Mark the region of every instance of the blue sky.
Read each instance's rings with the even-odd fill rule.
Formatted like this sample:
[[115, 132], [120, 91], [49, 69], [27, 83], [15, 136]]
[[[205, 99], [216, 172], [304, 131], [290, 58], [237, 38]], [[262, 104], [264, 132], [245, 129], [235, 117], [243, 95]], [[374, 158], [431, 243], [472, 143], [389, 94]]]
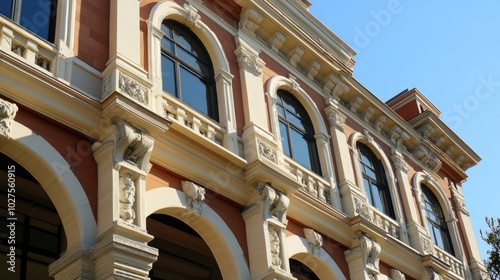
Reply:
[[483, 260], [488, 256], [487, 251], [490, 247], [480, 238], [479, 230], [488, 230], [484, 217], [500, 217], [500, 189], [496, 176], [498, 164], [495, 160], [500, 156], [500, 125], [500, 68], [500, 1], [462, 1], [458, 2], [438, 1], [387, 0], [365, 1], [353, 1], [313, 0], [310, 12], [359, 53], [355, 57], [354, 76], [373, 93], [384, 101], [405, 89], [418, 88], [441, 112], [441, 119], [449, 126], [482, 157], [482, 162], [468, 170], [469, 177], [463, 186], [467, 208], [470, 212], [473, 225]]

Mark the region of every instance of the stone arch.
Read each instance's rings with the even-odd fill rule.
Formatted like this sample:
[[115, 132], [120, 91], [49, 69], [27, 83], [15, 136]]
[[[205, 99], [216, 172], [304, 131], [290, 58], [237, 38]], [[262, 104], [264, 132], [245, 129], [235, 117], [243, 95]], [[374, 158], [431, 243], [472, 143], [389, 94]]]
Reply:
[[67, 162], [54, 147], [50, 145], [47, 141], [22, 124], [12, 120], [11, 134], [9, 138], [3, 140], [0, 145], [0, 151], [24, 167], [38, 182], [44, 189], [54, 205], [62, 222], [66, 235], [67, 243], [67, 249], [80, 244], [86, 247], [94, 246], [96, 239], [97, 225], [85, 191], [71, 169]]
[[381, 147], [366, 130], [364, 134], [357, 132], [350, 136], [350, 142], [352, 154], [352, 159], [354, 164], [355, 173], [358, 185], [362, 184], [362, 175], [358, 161], [356, 146], [357, 143], [360, 142], [368, 146], [382, 163], [384, 170], [386, 173], [386, 177], [390, 192], [396, 217], [401, 226], [404, 224], [404, 219], [402, 207], [402, 204], [399, 198], [396, 182], [396, 178], [392, 168], [391, 162], [384, 152]]
[[300, 261], [306, 265], [321, 279], [346, 280], [346, 278], [338, 266], [332, 258], [328, 254], [322, 247], [317, 254], [313, 254], [313, 253], [307, 240], [296, 235], [292, 235], [287, 237], [286, 239], [288, 254], [289, 257]]
[[[178, 190], [168, 187], [160, 187], [146, 192], [146, 198], [145, 202], [146, 208], [146, 216], [156, 213], [169, 215], [180, 219], [194, 229], [205, 241], [211, 250], [217, 261], [221, 272], [224, 279], [250, 279], [250, 273], [242, 250], [234, 235], [221, 217], [207, 205], [203, 205], [203, 210], [201, 215], [194, 214], [188, 208], [184, 193]], [[183, 218], [189, 214], [189, 218]]]

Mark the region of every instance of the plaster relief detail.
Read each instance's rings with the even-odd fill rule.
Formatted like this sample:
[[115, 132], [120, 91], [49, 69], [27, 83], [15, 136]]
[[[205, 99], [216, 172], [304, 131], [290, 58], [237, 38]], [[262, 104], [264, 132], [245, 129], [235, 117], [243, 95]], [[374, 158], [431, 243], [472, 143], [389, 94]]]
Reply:
[[119, 75], [119, 89], [124, 93], [143, 104], [147, 105], [148, 103], [147, 88], [138, 82], [131, 78], [121, 73]]
[[426, 124], [424, 125], [418, 129], [418, 131], [424, 138], [428, 138], [434, 133], [435, 129], [431, 124]]
[[319, 71], [321, 67], [321, 63], [319, 61], [315, 60], [311, 62], [307, 68], [306, 73], [307, 71], [307, 77], [312, 80], [313, 80]]
[[320, 250], [323, 244], [323, 239], [321, 235], [313, 230], [308, 228], [304, 228], [304, 234], [310, 246], [313, 255], [319, 256]]
[[332, 107], [330, 107], [326, 109], [326, 111], [330, 125], [330, 126], [334, 126], [340, 130], [340, 131], [344, 132], [345, 128], [345, 122], [347, 118], [345, 115], [338, 110]]
[[0, 136], [3, 136], [7, 138], [10, 138], [12, 123], [12, 121], [15, 117], [18, 110], [18, 108], [16, 104], [0, 99]]
[[363, 120], [368, 123], [370, 123], [371, 120], [375, 111], [375, 110], [371, 105], [367, 107], [363, 115]]
[[367, 203], [357, 198], [354, 198], [355, 210], [356, 213], [358, 214], [362, 217], [368, 220], [371, 220], [369, 207], [368, 207]]
[[186, 203], [189, 209], [200, 215], [202, 214], [203, 206], [205, 198], [206, 191], [204, 188], [197, 185], [192, 182], [188, 181], [182, 181], [182, 185], [183, 191], [185, 195]]
[[273, 266], [281, 268], [282, 264], [281, 255], [281, 242], [278, 231], [277, 229], [273, 227], [269, 227], [269, 236], [270, 244], [271, 258], [271, 262], [272, 266]]
[[409, 133], [405, 131], [399, 126], [395, 125], [391, 130], [389, 134], [390, 141], [398, 148], [403, 148], [403, 142], [408, 140], [411, 138], [410, 137]]
[[405, 275], [400, 271], [396, 269], [391, 269], [390, 272], [392, 280], [405, 280]]
[[439, 273], [433, 268], [429, 266], [427, 266], [426, 269], [426, 274], [427, 274], [425, 278], [423, 279], [434, 280], [439, 280], [443, 279]]
[[374, 125], [375, 130], [380, 133], [382, 131], [383, 127], [385, 124], [387, 120], [387, 117], [384, 115], [380, 115], [375, 122]]
[[136, 190], [135, 183], [132, 178], [133, 174], [128, 171], [124, 171], [120, 173], [119, 180], [120, 196], [119, 194], [120, 206], [120, 218], [127, 223], [133, 223], [136, 217], [134, 206]]
[[268, 146], [264, 143], [260, 141], [258, 141], [259, 150], [259, 154], [273, 162], [277, 164], [278, 162], [277, 158], [277, 154], [276, 150], [273, 149]]

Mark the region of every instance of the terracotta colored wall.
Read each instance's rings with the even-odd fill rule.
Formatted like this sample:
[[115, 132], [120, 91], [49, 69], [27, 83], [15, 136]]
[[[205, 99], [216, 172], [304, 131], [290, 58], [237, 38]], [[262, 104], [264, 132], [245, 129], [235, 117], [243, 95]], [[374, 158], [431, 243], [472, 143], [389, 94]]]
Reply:
[[[248, 250], [246, 240], [246, 234], [245, 223], [241, 214], [243, 207], [216, 193], [207, 188], [205, 188], [207, 192], [205, 195], [205, 203], [221, 217], [233, 233], [237, 240], [245, 255], [246, 259], [248, 259]], [[171, 172], [153, 163], [151, 170], [146, 178], [146, 191], [161, 187], [170, 187], [182, 191], [182, 185], [181, 181], [186, 179]]]
[[31, 111], [25, 107], [18, 104], [20, 108], [16, 115], [15, 120], [29, 128], [35, 133], [39, 135], [55, 148], [68, 163], [71, 167], [71, 169], [82, 186], [86, 194], [95, 218], [97, 221], [97, 165], [94, 159], [91, 147], [93, 140], [85, 138], [76, 132], [65, 127], [61, 124], [45, 118]]
[[396, 110], [396, 113], [400, 116], [405, 120], [407, 121], [413, 118], [418, 115], [420, 114], [417, 102], [414, 100], [412, 100], [412, 101], [404, 105]]
[[74, 51], [76, 57], [99, 71], [103, 71], [106, 67], [105, 65], [109, 59], [109, 27], [110, 5], [109, 0], [92, 1], [90, 0], [77, 0], [76, 11], [75, 32]]

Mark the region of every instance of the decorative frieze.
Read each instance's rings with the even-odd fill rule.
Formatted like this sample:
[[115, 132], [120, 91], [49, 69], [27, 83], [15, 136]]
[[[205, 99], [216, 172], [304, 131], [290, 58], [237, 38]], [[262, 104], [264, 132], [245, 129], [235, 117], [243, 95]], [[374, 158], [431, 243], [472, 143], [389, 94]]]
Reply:
[[134, 206], [136, 191], [135, 183], [133, 179], [133, 173], [129, 171], [121, 171], [119, 178], [119, 186], [120, 194], [119, 192], [120, 212], [120, 218], [127, 223], [134, 223], [136, 216], [135, 209], [134, 211]]
[[186, 201], [187, 207], [194, 212], [200, 215], [202, 214], [206, 191], [204, 188], [197, 185], [192, 182], [188, 181], [182, 181], [182, 186]]
[[18, 108], [16, 104], [0, 99], [0, 136], [7, 137], [5, 138], [10, 138], [12, 124], [12, 120], [13, 120], [18, 110]]
[[281, 222], [281, 223], [286, 224], [286, 214], [289, 203], [289, 200], [287, 196], [281, 192], [273, 188], [270, 183], [269, 183], [259, 181], [254, 184], [254, 188], [256, 189], [259, 194], [261, 199], [264, 204], [265, 213], [265, 218], [274, 218]]
[[294, 67], [297, 67], [298, 63], [301, 59], [304, 53], [304, 49], [302, 47], [298, 46], [293, 49], [293, 50], [289, 52], [288, 56], [288, 60], [290, 64]]
[[277, 164], [278, 163], [277, 152], [277, 151], [271, 148], [267, 145], [264, 143], [260, 141], [258, 141], [259, 153], [262, 156]]
[[309, 228], [304, 228], [304, 234], [309, 244], [311, 251], [313, 255], [319, 256], [320, 250], [323, 244], [323, 239], [321, 235], [313, 230]]
[[427, 148], [423, 145], [422, 144], [418, 146], [417, 146], [413, 152], [413, 155], [422, 163], [428, 167], [432, 170], [436, 172], [437, 171], [441, 168], [442, 163], [440, 159], [436, 156]]
[[187, 16], [185, 24], [189, 27], [199, 26], [198, 25], [198, 23], [201, 17], [198, 13], [198, 11], [196, 8], [189, 4], [184, 4], [184, 8], [187, 13]]
[[269, 39], [268, 43], [270, 47], [274, 52], [278, 52], [279, 50], [286, 40], [286, 37], [282, 32], [278, 31]]
[[138, 82], [122, 73], [119, 73], [119, 87], [120, 91], [124, 93], [143, 104], [146, 105], [148, 104], [148, 96], [147, 92], [148, 92], [147, 88]]
[[263, 15], [254, 8], [249, 8], [243, 13], [239, 22], [239, 28], [246, 31], [251, 34], [254, 34], [255, 30], [259, 28], [259, 24], [263, 19]]
[[321, 67], [321, 63], [319, 61], [315, 60], [311, 62], [307, 68], [306, 73], [307, 71], [307, 77], [312, 80], [313, 80], [319, 71]]

